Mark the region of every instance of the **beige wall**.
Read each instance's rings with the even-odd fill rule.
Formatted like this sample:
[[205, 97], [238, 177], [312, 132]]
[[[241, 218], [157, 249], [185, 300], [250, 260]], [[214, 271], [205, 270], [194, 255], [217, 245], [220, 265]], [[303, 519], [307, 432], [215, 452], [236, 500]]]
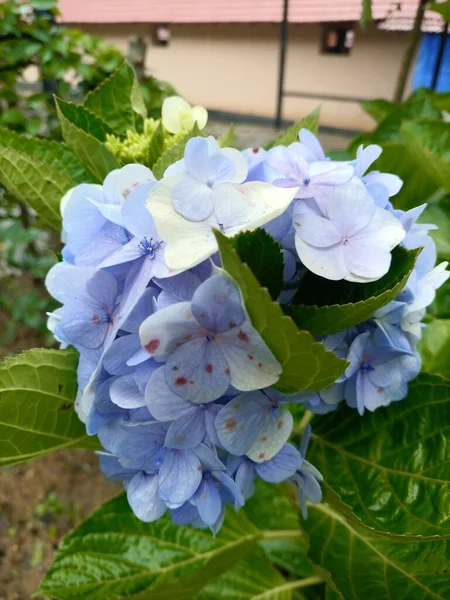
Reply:
[[[270, 117], [274, 116], [276, 101], [279, 52], [279, 25], [272, 24], [171, 25], [171, 42], [167, 47], [151, 45], [152, 24], [126, 25], [85, 25], [84, 30], [103, 36], [125, 50], [130, 35], [139, 33], [148, 40], [147, 68], [157, 77], [170, 81], [190, 102], [203, 105], [209, 108]], [[349, 56], [320, 54], [321, 30], [320, 25], [290, 25], [286, 72], [286, 89], [310, 93], [367, 98], [376, 97], [392, 97], [396, 78], [406, 42], [407, 34], [381, 31], [373, 27], [364, 32], [357, 31], [353, 48]], [[283, 116], [289, 119], [299, 118], [323, 102], [322, 125], [355, 129], [369, 129], [373, 124], [356, 103], [329, 101], [318, 99], [285, 98]]]

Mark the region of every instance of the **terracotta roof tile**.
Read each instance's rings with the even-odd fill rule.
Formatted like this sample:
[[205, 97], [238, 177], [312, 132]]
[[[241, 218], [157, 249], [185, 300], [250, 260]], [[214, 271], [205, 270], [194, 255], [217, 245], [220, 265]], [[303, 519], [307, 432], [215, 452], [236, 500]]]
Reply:
[[[59, 6], [62, 14], [61, 21], [68, 23], [245, 23], [281, 22], [283, 12], [283, 0], [101, 0], [60, 0]], [[293, 23], [314, 23], [338, 21], [358, 21], [361, 13], [361, 0], [289, 0], [289, 21]], [[418, 0], [373, 0], [373, 18], [381, 22], [380, 28], [390, 30], [407, 30], [411, 28]], [[443, 24], [442, 18], [436, 13], [427, 11], [423, 31], [441, 31]]]

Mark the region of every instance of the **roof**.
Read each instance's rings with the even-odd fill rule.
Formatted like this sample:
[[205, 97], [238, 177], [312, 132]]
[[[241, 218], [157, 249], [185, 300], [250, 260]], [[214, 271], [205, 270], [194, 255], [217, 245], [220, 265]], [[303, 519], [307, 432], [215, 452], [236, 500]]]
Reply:
[[[408, 31], [412, 29], [413, 24], [418, 4], [418, 0], [401, 0], [398, 7], [388, 12], [385, 18], [379, 25], [380, 29], [398, 31]], [[422, 26], [422, 31], [427, 32], [441, 32], [444, 27], [444, 21], [440, 14], [433, 11], [426, 11]], [[445, 0], [438, 0], [439, 3]]]
[[[193, 0], [60, 0], [61, 21], [67, 23], [248, 23], [280, 23], [283, 17], [283, 0]], [[308, 23], [358, 21], [361, 13], [362, 0], [289, 0], [289, 21], [293, 23]], [[379, 27], [390, 30], [410, 30], [419, 0], [373, 0], [373, 19], [378, 20], [387, 20]], [[423, 30], [428, 31], [440, 31], [443, 26], [443, 20], [438, 14], [427, 11]]]

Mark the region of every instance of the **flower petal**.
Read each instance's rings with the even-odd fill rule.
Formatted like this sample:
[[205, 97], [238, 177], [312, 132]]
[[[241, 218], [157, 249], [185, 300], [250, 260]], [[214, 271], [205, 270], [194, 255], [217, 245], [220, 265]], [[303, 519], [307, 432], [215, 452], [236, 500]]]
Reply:
[[277, 382], [281, 374], [281, 366], [258, 333], [249, 322], [245, 321], [241, 326], [235, 327], [216, 336], [216, 340], [220, 347], [228, 363], [231, 377], [231, 384], [237, 389], [243, 391], [249, 391], [267, 387]]
[[245, 317], [238, 288], [231, 279], [231, 278], [225, 275], [214, 275], [201, 284], [194, 293], [192, 300], [192, 313], [199, 323], [206, 329], [211, 332], [217, 333], [225, 331], [240, 324], [244, 321]]
[[165, 504], [158, 494], [158, 475], [148, 475], [143, 472], [139, 472], [131, 480], [127, 488], [127, 495], [128, 501], [133, 511], [138, 518], [145, 522], [151, 522], [157, 520], [166, 512], [167, 508]]
[[190, 499], [196, 491], [200, 484], [202, 479], [202, 472], [200, 462], [198, 458], [192, 450], [172, 450], [167, 450], [159, 472], [160, 494], [163, 500], [170, 505], [177, 507]]
[[223, 353], [216, 343], [203, 337], [185, 343], [168, 357], [165, 367], [165, 374], [167, 382], [172, 391], [178, 394], [185, 399], [197, 403], [208, 403], [224, 395], [229, 387], [230, 381], [229, 365]]
[[149, 316], [140, 326], [139, 333], [142, 346], [159, 362], [165, 361], [172, 352], [178, 347], [185, 342], [205, 335], [205, 331], [201, 327], [193, 316], [191, 310], [190, 302], [181, 302], [169, 306]]

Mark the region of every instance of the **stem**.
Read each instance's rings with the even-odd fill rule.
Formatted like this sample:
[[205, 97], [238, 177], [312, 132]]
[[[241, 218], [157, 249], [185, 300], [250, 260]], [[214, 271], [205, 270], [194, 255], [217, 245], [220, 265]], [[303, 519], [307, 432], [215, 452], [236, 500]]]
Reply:
[[314, 413], [308, 410], [306, 410], [300, 422], [297, 427], [295, 427], [293, 431], [293, 435], [298, 435], [302, 434], [304, 430], [314, 417]]
[[298, 528], [293, 530], [264, 530], [262, 533], [262, 539], [264, 540], [279, 539], [295, 537], [304, 537], [304, 532]]
[[420, 0], [415, 17], [413, 28], [409, 37], [407, 46], [397, 81], [394, 98], [394, 102], [399, 103], [402, 101], [407, 80], [417, 49], [420, 40], [421, 32], [421, 26], [424, 16], [426, 5], [428, 0]]

